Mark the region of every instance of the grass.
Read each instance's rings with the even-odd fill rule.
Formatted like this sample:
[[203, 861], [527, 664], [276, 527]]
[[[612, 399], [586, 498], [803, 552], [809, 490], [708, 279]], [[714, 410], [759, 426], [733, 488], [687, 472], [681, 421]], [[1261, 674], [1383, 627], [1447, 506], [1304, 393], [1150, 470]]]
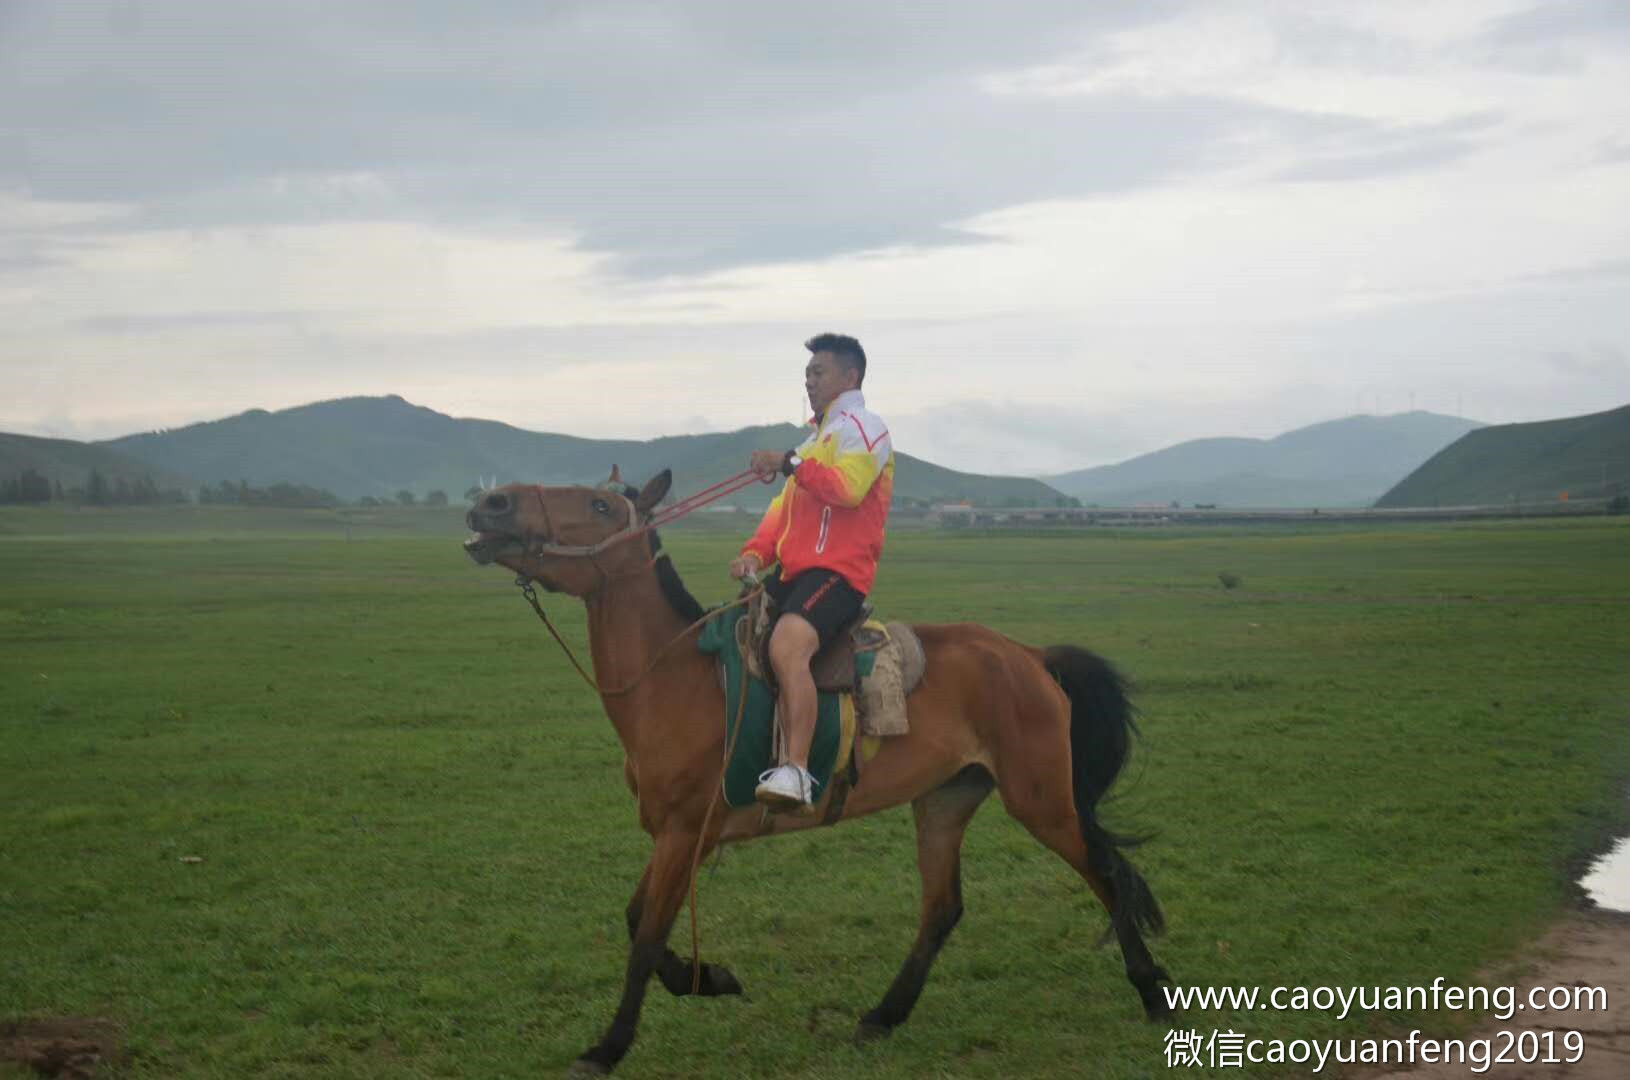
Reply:
[[[0, 511], [0, 1016], [107, 1016], [125, 1027], [134, 1077], [506, 1077], [557, 1071], [599, 1036], [615, 1005], [625, 952], [622, 910], [649, 849], [620, 778], [621, 753], [608, 724], [501, 573], [465, 562], [455, 513], [388, 508], [367, 516], [213, 508], [189, 511]], [[1630, 521], [1607, 519], [1375, 529], [946, 534], [903, 530], [892, 538], [875, 601], [887, 615], [919, 621], [981, 620], [1025, 641], [1078, 641], [1113, 659], [1136, 680], [1146, 738], [1109, 817], [1159, 834], [1136, 855], [1171, 919], [1155, 955], [1185, 984], [1341, 986], [1462, 982], [1536, 933], [1570, 901], [1569, 867], [1626, 821]], [[917, 891], [910, 812], [900, 809], [834, 830], [732, 849], [701, 884], [704, 951], [743, 978], [746, 1000], [677, 1001], [654, 989], [625, 1077], [1147, 1076], [1164, 1070], [1163, 1030], [1144, 1023], [1113, 948], [1095, 949], [1105, 918], [1076, 878], [991, 802], [970, 831], [964, 867], [967, 914], [936, 968], [914, 1018], [884, 1045], [849, 1047], [852, 1024], [886, 989], [915, 932]], [[1364, 1036], [1412, 1018], [1203, 1013], [1184, 1023], [1279, 1038]], [[703, 600], [724, 599], [734, 535], [716, 525], [670, 531], [676, 563]], [[581, 609], [556, 601], [568, 638], [582, 641]]]

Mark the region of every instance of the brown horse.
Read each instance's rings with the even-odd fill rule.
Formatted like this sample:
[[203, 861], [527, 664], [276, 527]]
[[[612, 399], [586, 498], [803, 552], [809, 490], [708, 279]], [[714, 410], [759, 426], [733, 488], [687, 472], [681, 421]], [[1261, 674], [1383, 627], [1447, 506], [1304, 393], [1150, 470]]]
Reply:
[[[1139, 930], [1160, 931], [1164, 918], [1148, 887], [1095, 816], [1097, 805], [1126, 761], [1134, 728], [1122, 680], [1104, 660], [1076, 646], [1028, 647], [977, 624], [917, 626], [928, 659], [926, 678], [908, 700], [909, 734], [885, 739], [841, 808], [844, 821], [910, 801], [915, 817], [923, 892], [920, 931], [901, 969], [878, 1005], [860, 1018], [857, 1039], [883, 1035], [908, 1018], [937, 954], [962, 914], [959, 863], [964, 831], [986, 795], [997, 789], [1007, 811], [1077, 871], [1107, 908], [1131, 980], [1150, 1019], [1170, 1016], [1159, 984], [1170, 977], [1151, 957]], [[479, 564], [497, 563], [548, 589], [581, 598], [586, 606], [593, 667], [605, 707], [625, 751], [625, 774], [655, 848], [626, 911], [631, 945], [621, 1003], [607, 1032], [573, 1065], [576, 1072], [609, 1073], [633, 1043], [648, 980], [653, 972], [674, 995], [741, 993], [740, 984], [723, 966], [701, 963], [699, 972], [666, 946], [698, 858], [718, 844], [754, 838], [767, 830], [760, 809], [722, 806], [720, 773], [724, 752], [724, 696], [713, 661], [686, 640], [668, 649], [704, 612], [680, 582], [646, 523], [672, 482], [665, 470], [641, 489], [508, 485], [482, 493], [466, 517], [474, 533], [465, 549]], [[780, 833], [816, 824], [823, 805], [814, 817], [774, 816], [767, 831]]]

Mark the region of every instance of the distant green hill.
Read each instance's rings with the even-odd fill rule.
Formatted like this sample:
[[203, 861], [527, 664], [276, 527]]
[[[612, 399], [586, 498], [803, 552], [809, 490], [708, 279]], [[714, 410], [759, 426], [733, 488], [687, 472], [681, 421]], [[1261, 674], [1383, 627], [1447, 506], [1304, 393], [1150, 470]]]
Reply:
[[[742, 470], [752, 449], [791, 447], [803, 437], [803, 431], [791, 425], [753, 427], [730, 433], [670, 436], [649, 440], [601, 440], [527, 431], [494, 421], [454, 418], [392, 396], [337, 399], [274, 412], [254, 410], [225, 419], [113, 440], [105, 445], [127, 456], [210, 483], [244, 480], [258, 487], [287, 481], [327, 489], [345, 498], [388, 497], [405, 488], [421, 496], [439, 488], [455, 500], [481, 480], [570, 483], [599, 482], [616, 463], [631, 482], [672, 467], [676, 494], [687, 494]], [[964, 499], [987, 504], [1054, 504], [1061, 494], [1042, 482], [1030, 478], [992, 477], [960, 473], [899, 453], [896, 469], [896, 496], [934, 501]], [[766, 505], [775, 488], [754, 486], [734, 500], [751, 508]]]
[[13, 478], [29, 468], [66, 490], [85, 487], [92, 468], [98, 470], [111, 486], [122, 480], [131, 485], [150, 478], [160, 491], [178, 490], [190, 493], [195, 486], [187, 476], [137, 459], [106, 446], [69, 440], [0, 433], [0, 478]]
[[1487, 427], [1469, 433], [1425, 462], [1376, 502], [1378, 508], [1485, 505], [1557, 500], [1564, 491], [1572, 498], [1596, 498], [1630, 491], [1630, 404], [1610, 411], [1549, 421]]
[[1481, 424], [1467, 419], [1417, 411], [1389, 416], [1353, 416], [1296, 429], [1271, 439], [1227, 437], [1192, 440], [1112, 465], [1043, 478], [1053, 486], [1088, 503], [1113, 506], [1176, 502], [1187, 505], [1206, 503], [1236, 507], [1365, 507], [1434, 452]]

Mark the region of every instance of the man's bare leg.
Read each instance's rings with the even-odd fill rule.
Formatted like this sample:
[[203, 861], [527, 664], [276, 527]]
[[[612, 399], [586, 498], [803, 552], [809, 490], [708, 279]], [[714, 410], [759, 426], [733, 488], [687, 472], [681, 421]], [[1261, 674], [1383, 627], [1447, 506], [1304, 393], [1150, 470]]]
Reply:
[[[806, 772], [817, 719], [817, 694], [810, 669], [810, 662], [819, 647], [818, 633], [806, 619], [797, 614], [785, 614], [778, 620], [770, 642], [770, 658], [780, 689], [780, 710], [786, 744], [786, 763]], [[761, 784], [760, 799], [772, 805], [793, 805], [798, 801], [766, 796]]]
[[817, 711], [817, 694], [809, 664], [819, 647], [818, 633], [806, 619], [797, 614], [786, 614], [778, 620], [770, 645], [771, 660], [780, 688], [782, 716], [787, 742], [787, 760], [806, 768], [815, 730]]

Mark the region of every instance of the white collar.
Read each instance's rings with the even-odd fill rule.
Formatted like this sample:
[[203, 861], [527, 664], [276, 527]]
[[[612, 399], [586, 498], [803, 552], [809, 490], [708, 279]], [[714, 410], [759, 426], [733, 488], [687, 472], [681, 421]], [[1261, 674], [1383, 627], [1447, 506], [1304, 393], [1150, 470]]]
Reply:
[[824, 413], [817, 417], [812, 418], [811, 423], [816, 426], [822, 425], [836, 413], [842, 411], [849, 411], [865, 408], [865, 400], [859, 388], [843, 391], [831, 402]]
[[847, 390], [838, 395], [829, 406], [827, 411], [831, 412], [834, 408], [842, 410], [863, 409], [865, 405], [865, 400], [860, 389]]

